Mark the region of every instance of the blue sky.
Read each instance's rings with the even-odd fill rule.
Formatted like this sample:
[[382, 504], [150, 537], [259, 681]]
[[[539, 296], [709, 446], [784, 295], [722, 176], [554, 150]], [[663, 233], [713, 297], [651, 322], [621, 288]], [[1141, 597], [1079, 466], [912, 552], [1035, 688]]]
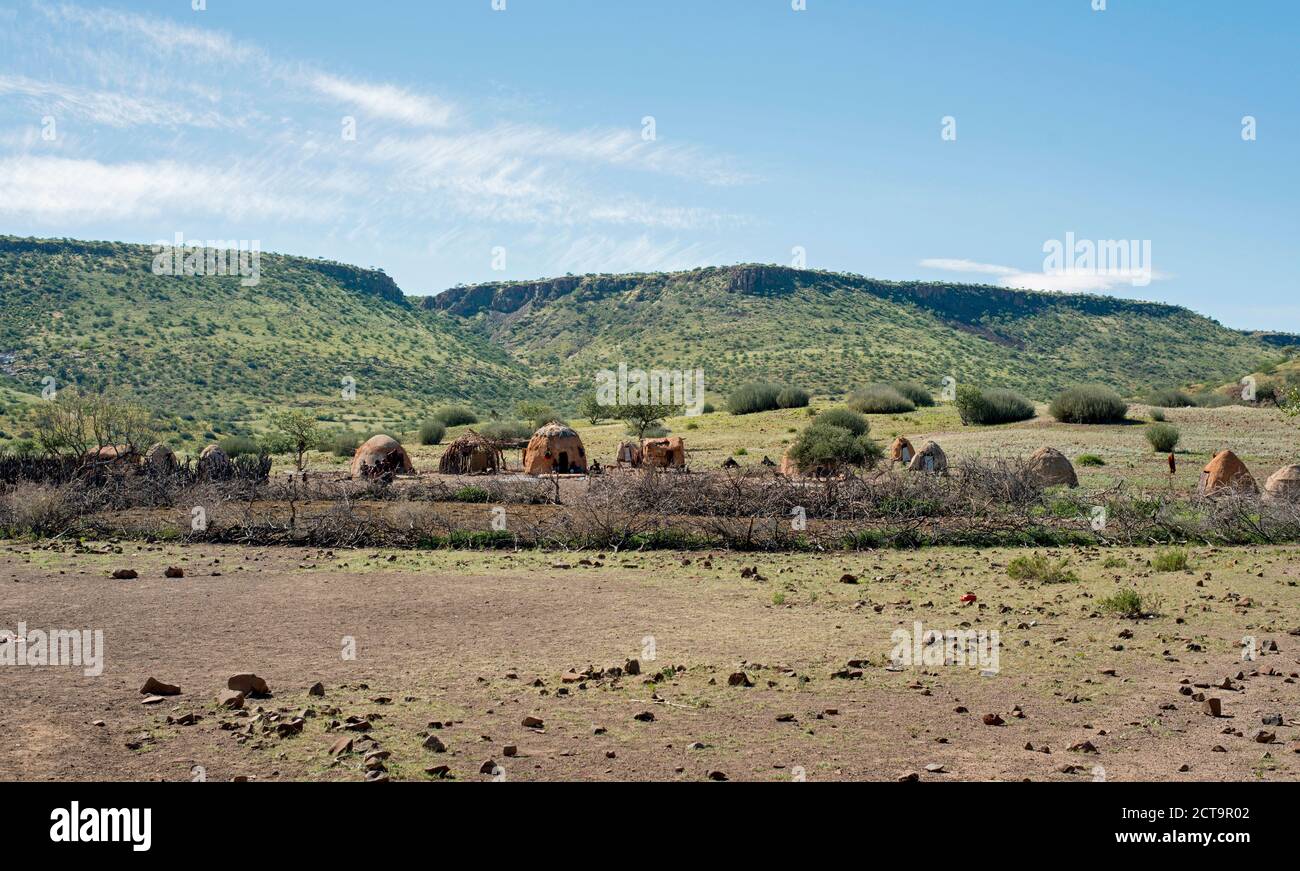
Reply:
[[[1237, 327], [1300, 330], [1299, 63], [1300, 3], [1194, 0], [1087, 0], [810, 0], [797, 12], [789, 0], [507, 0], [504, 12], [484, 0], [367, 3], [225, 0], [85, 4], [0, 0], [0, 233], [139, 241], [257, 239], [264, 250], [332, 258], [387, 270], [408, 293], [434, 293], [457, 283], [596, 271], [656, 270], [751, 261], [791, 263], [799, 247], [809, 266], [897, 279], [919, 278], [1105, 292], [1185, 305]], [[1071, 233], [1078, 239], [1150, 242], [1150, 283], [1123, 268], [1045, 272], [1044, 245]], [[1244, 116], [1254, 117], [1256, 139], [1242, 139]], [[945, 117], [955, 121], [956, 138], [943, 138]]]

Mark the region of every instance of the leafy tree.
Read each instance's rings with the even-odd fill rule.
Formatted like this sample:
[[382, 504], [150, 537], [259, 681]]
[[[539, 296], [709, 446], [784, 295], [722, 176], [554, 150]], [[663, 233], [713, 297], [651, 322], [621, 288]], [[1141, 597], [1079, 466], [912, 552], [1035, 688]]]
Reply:
[[299, 471], [304, 470], [304, 456], [307, 451], [319, 445], [321, 441], [321, 435], [318, 423], [314, 416], [299, 409], [273, 413], [270, 418], [270, 425], [287, 439], [291, 450], [296, 456], [296, 466]]
[[579, 403], [579, 414], [590, 422], [593, 426], [598, 424], [609, 416], [606, 406], [601, 405], [595, 392], [590, 392], [582, 397]]
[[610, 416], [625, 423], [630, 434], [635, 434], [638, 440], [644, 439], [647, 432], [661, 425], [665, 419], [682, 413], [682, 406], [647, 403], [611, 406]]

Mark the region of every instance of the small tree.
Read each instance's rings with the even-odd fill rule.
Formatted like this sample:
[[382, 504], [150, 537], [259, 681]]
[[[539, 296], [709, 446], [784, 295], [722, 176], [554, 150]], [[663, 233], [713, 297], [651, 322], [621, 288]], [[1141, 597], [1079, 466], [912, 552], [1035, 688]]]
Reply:
[[557, 413], [553, 407], [545, 402], [530, 400], [517, 402], [516, 409], [519, 417], [530, 422], [535, 430], [558, 417]]
[[271, 414], [270, 425], [287, 439], [292, 452], [296, 454], [296, 466], [299, 472], [304, 469], [304, 456], [307, 451], [317, 446], [320, 442], [320, 431], [318, 423], [312, 415], [300, 410], [291, 410]]
[[646, 431], [662, 423], [665, 419], [682, 413], [682, 406], [642, 403], [626, 405], [612, 406], [611, 417], [625, 423], [629, 431], [637, 436], [638, 441], [644, 439]]
[[601, 405], [594, 391], [583, 396], [579, 404], [579, 414], [590, 422], [593, 426], [598, 424], [609, 416], [606, 406]]

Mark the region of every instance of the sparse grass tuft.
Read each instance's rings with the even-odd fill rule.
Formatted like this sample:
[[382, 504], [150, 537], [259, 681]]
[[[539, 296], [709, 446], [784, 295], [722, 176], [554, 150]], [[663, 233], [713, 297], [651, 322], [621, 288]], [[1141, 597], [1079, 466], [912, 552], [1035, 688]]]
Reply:
[[1077, 574], [1068, 569], [1069, 559], [1054, 561], [1041, 554], [1017, 556], [1008, 564], [1007, 575], [1013, 580], [1028, 580], [1046, 584], [1073, 582], [1079, 582]]
[[1173, 548], [1157, 552], [1152, 558], [1151, 562], [1153, 570], [1159, 572], [1172, 572], [1183, 571], [1189, 568], [1190, 562], [1187, 552], [1179, 548]]

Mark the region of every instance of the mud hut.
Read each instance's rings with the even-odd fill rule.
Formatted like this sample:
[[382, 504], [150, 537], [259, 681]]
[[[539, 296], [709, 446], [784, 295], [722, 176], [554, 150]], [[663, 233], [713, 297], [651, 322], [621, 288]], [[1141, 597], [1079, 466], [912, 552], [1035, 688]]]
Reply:
[[472, 430], [468, 430], [448, 445], [439, 463], [439, 472], [445, 474], [492, 474], [504, 469], [504, 461], [501, 448], [496, 442]]
[[213, 444], [205, 447], [200, 454], [198, 462], [198, 472], [201, 480], [218, 480], [230, 477], [233, 472], [233, 466], [229, 457], [218, 445]]
[[1230, 450], [1225, 450], [1218, 453], [1203, 470], [1198, 485], [1198, 495], [1205, 497], [1230, 493], [1247, 494], [1258, 493], [1258, 486], [1245, 464]]
[[943, 475], [947, 475], [948, 467], [946, 455], [940, 446], [935, 441], [928, 441], [912, 459], [907, 467], [907, 471], [918, 471]]
[[167, 475], [176, 471], [178, 464], [175, 454], [170, 447], [162, 443], [157, 443], [150, 447], [145, 454], [143, 463], [145, 472], [152, 475]]
[[905, 436], [898, 436], [891, 445], [890, 456], [892, 463], [900, 463], [905, 466], [910, 463], [915, 454], [915, 450], [911, 442]]
[[524, 453], [523, 472], [530, 475], [577, 473], [587, 473], [587, 460], [581, 439], [573, 429], [555, 420], [538, 429], [529, 441]]
[[1050, 447], [1042, 447], [1027, 460], [1026, 468], [1029, 476], [1043, 487], [1063, 485], [1073, 488], [1079, 484], [1076, 472], [1069, 460], [1060, 452]]
[[633, 442], [625, 441], [619, 444], [616, 453], [616, 465], [620, 468], [625, 465], [635, 468], [640, 466], [642, 462], [642, 453], [640, 447]]
[[398, 441], [387, 435], [380, 434], [372, 437], [358, 447], [351, 462], [350, 473], [353, 478], [368, 478], [389, 479], [398, 474], [414, 474], [413, 464], [408, 454]]
[[642, 442], [641, 450], [642, 454], [642, 463], [647, 466], [655, 468], [683, 468], [686, 463], [686, 451], [683, 439], [679, 437], [671, 436], [661, 438], [647, 439]]
[[1273, 501], [1300, 502], [1300, 465], [1293, 465], [1283, 467], [1271, 475], [1267, 480], [1264, 487], [1264, 496]]

